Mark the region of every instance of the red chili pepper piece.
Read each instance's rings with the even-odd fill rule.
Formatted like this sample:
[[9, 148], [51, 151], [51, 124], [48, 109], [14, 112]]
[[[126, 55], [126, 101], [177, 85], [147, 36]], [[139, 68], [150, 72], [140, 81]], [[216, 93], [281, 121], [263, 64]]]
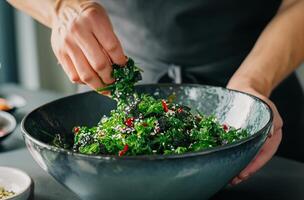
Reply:
[[228, 131], [229, 127], [225, 124], [222, 125], [222, 126], [224, 130], [224, 131]]
[[165, 112], [168, 112], [168, 108], [167, 104], [165, 100], [162, 100], [162, 105]]
[[179, 113], [183, 112], [183, 109], [182, 108], [178, 108], [177, 112]]
[[119, 156], [123, 156], [128, 150], [129, 148], [130, 147], [126, 144], [123, 149], [124, 150], [119, 151]]
[[76, 135], [79, 131], [81, 129], [78, 127], [74, 127], [73, 131]]
[[144, 122], [143, 121], [142, 126], [147, 127], [148, 125], [148, 123]]
[[125, 125], [129, 126], [127, 127], [132, 127], [133, 126], [134, 118], [135, 117], [129, 117], [131, 118], [127, 118], [125, 122]]

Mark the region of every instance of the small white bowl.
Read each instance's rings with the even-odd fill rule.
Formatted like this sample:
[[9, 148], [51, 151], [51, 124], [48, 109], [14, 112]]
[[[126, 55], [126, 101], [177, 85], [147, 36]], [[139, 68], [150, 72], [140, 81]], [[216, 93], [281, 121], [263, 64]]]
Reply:
[[0, 167], [0, 187], [4, 187], [5, 189], [9, 191], [13, 191], [15, 193], [14, 195], [7, 198], [4, 200], [26, 200], [29, 198], [31, 191], [31, 178], [24, 172], [18, 169], [7, 167]]

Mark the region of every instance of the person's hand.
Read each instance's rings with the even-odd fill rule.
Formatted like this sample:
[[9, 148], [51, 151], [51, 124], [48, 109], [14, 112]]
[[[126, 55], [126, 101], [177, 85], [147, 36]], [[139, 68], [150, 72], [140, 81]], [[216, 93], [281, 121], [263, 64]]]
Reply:
[[262, 94], [252, 87], [247, 87], [246, 84], [243, 84], [231, 81], [227, 86], [227, 88], [228, 88], [248, 93], [253, 95], [265, 101], [271, 108], [273, 112], [273, 126], [270, 133], [269, 132], [269, 136], [259, 152], [256, 156], [251, 162], [238, 176], [234, 178], [231, 182], [232, 185], [235, 185], [247, 179], [253, 174], [266, 164], [272, 157], [274, 155], [278, 148], [282, 138], [282, 130], [283, 122], [281, 117], [276, 107], [271, 100]]
[[57, 5], [52, 20], [52, 31], [51, 42], [53, 50], [59, 62], [62, 66], [65, 72], [73, 83], [84, 83], [94, 89], [104, 87], [105, 85], [113, 83], [114, 80], [111, 75], [112, 73], [112, 63], [123, 65], [126, 63], [126, 59], [120, 43], [114, 32], [108, 16], [102, 6], [90, 0], [60, 0]]

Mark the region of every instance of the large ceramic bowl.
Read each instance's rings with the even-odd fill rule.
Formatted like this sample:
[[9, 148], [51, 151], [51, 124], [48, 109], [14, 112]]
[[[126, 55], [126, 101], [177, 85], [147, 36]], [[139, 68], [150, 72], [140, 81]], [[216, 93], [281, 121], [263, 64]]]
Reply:
[[108, 115], [111, 109], [115, 108], [115, 102], [107, 97], [101, 96], [94, 92], [89, 92], [66, 97], [47, 104], [38, 108], [25, 117], [22, 124], [25, 142], [32, 155], [39, 165], [61, 183], [74, 192], [82, 199], [96, 200], [101, 199], [185, 199], [207, 199], [221, 189], [251, 161], [265, 141], [272, 124], [272, 113], [268, 106], [258, 98], [242, 93], [218, 87], [195, 85], [144, 85], [136, 87], [138, 91], [149, 93], [166, 99], [171, 93], [176, 93], [177, 101], [196, 109], [208, 115], [215, 114], [220, 121], [239, 128], [247, 128], [252, 136], [235, 143], [223, 146], [180, 155], [136, 156], [119, 157], [115, 156], [90, 156], [55, 147], [49, 144], [56, 133], [63, 133], [72, 138], [72, 128], [76, 125], [87, 125], [91, 126], [97, 123], [104, 114]]

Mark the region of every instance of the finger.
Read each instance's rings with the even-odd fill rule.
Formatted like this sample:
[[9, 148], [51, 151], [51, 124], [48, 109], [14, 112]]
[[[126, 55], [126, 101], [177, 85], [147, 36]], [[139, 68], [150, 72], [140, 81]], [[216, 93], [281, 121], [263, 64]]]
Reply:
[[69, 57], [70, 57], [80, 78], [81, 81], [85, 83], [92, 88], [96, 90], [97, 88], [101, 88], [105, 86], [102, 82], [99, 77], [91, 67], [88, 62], [85, 56], [79, 47], [75, 45], [71, 45], [70, 43], [68, 50]]
[[267, 139], [264, 145], [255, 158], [239, 175], [238, 177], [243, 180], [244, 179], [248, 178], [249, 176], [257, 171], [269, 161], [275, 153], [281, 141], [282, 137], [282, 130], [278, 130], [271, 138]]
[[236, 177], [229, 183], [232, 185], [236, 185], [242, 182], [242, 179], [238, 178], [240, 177]]
[[119, 65], [125, 65], [127, 61], [127, 60], [124, 54], [121, 44], [116, 36], [110, 23], [110, 21], [106, 14], [103, 15], [105, 16], [93, 18], [91, 19], [92, 23], [93, 31], [95, 37], [105, 50], [111, 59], [112, 62]]
[[72, 83], [77, 83], [82, 84], [82, 83], [73, 64], [71, 60], [66, 52], [63, 52], [63, 50], [59, 50], [58, 46], [57, 46], [58, 44], [54, 42], [54, 38], [52, 34], [51, 42], [52, 40], [52, 46], [54, 53], [58, 60], [62, 68], [69, 78]]
[[73, 34], [76, 41], [83, 53], [86, 57], [90, 65], [103, 81], [104, 83], [109, 84], [113, 83], [115, 80], [111, 77], [112, 71], [112, 67], [108, 59], [102, 50], [102, 48], [92, 33], [87, 30], [82, 29], [80, 25], [76, 26], [75, 24], [76, 30], [72, 31]]
[[65, 72], [68, 76], [71, 82], [74, 83], [83, 84], [83, 82], [81, 81], [79, 76], [74, 66], [72, 61], [68, 55], [66, 54], [64, 55], [63, 55], [61, 59], [62, 61], [61, 60], [62, 64], [62, 67]]
[[273, 103], [273, 102], [268, 99], [264, 98], [263, 99], [270, 107], [273, 113], [274, 118], [273, 119], [273, 133], [274, 133], [279, 130], [282, 129], [283, 125], [283, 121], [276, 107]]

